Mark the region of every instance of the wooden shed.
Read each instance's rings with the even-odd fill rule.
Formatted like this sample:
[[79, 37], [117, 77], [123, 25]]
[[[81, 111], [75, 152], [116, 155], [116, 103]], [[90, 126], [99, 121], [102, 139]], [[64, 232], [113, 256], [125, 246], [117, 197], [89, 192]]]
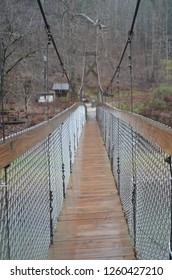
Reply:
[[67, 83], [54, 83], [53, 86], [53, 88], [52, 88], [55, 92], [55, 96], [58, 97], [66, 97], [69, 92], [69, 84]]

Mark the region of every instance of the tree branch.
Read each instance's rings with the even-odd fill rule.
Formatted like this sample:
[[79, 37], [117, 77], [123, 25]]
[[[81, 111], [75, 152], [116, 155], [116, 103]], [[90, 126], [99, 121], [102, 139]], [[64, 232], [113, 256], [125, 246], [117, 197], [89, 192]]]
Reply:
[[67, 7], [68, 10], [70, 10], [70, 8], [68, 4], [66, 3], [64, 2], [66, 1], [60, 0], [59, 0], [63, 5]]
[[19, 60], [15, 61], [13, 65], [5, 71], [6, 76], [13, 68], [16, 68], [14, 67], [24, 59], [36, 53], [37, 52], [42, 50], [43, 49], [45, 48], [40, 48], [42, 49], [38, 49], [26, 54], [18, 59]]

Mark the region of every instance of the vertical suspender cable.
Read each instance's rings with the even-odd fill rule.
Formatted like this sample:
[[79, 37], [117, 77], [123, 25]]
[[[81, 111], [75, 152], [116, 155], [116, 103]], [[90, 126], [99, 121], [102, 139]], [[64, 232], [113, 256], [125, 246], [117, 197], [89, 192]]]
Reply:
[[129, 40], [129, 63], [130, 79], [130, 92], [131, 90], [130, 95], [130, 109], [132, 113], [133, 111], [133, 78], [132, 63], [132, 35]]
[[120, 67], [117, 72], [117, 76], [115, 77], [117, 77], [116, 81], [117, 85], [117, 107], [120, 108], [120, 85], [119, 81]]
[[2, 134], [3, 142], [5, 142], [5, 128], [4, 111], [4, 96], [3, 91], [4, 75], [4, 48], [3, 39], [0, 39], [0, 91], [1, 107], [2, 122], [1, 126], [2, 124]]

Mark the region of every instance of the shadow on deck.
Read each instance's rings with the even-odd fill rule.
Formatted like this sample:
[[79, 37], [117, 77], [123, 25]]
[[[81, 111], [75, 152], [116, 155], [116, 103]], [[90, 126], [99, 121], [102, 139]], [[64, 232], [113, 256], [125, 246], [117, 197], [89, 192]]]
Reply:
[[88, 120], [81, 138], [71, 178], [68, 187], [61, 215], [59, 219], [54, 237], [54, 244], [50, 246], [49, 255], [49, 259], [55, 260], [59, 259], [63, 260], [66, 259], [70, 260], [81, 259], [134, 259], [134, 255], [129, 236], [128, 229], [121, 206], [120, 201], [111, 171], [110, 165], [98, 125], [95, 119], [95, 109], [91, 108], [88, 111]]

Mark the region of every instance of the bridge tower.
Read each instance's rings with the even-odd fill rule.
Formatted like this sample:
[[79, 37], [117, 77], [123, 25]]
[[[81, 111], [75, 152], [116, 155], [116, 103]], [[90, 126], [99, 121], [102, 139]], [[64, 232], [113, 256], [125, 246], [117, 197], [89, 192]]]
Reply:
[[102, 89], [101, 89], [99, 73], [98, 66], [98, 62], [97, 53], [95, 52], [84, 52], [83, 55], [83, 72], [82, 76], [81, 85], [79, 93], [80, 94], [80, 98], [81, 100], [84, 95], [84, 91], [87, 85], [91, 86], [90, 84], [90, 80], [91, 76], [96, 80], [97, 84], [98, 91], [99, 101], [102, 101]]

